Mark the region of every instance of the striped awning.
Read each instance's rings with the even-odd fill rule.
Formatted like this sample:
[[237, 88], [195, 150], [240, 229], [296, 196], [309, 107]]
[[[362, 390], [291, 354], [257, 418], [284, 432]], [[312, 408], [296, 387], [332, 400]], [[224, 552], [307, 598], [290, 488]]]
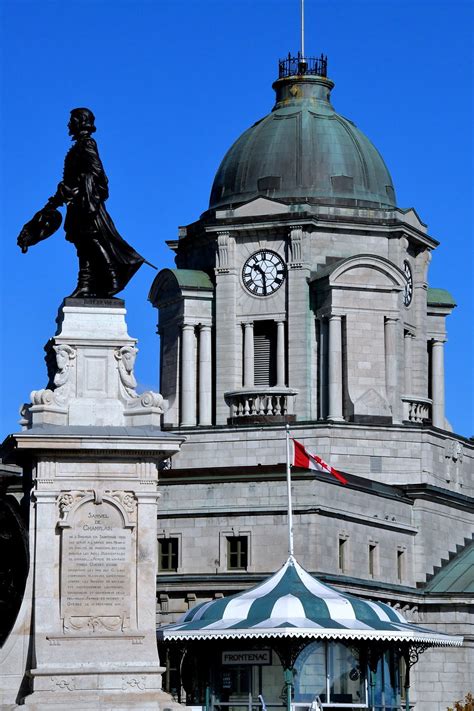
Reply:
[[238, 594], [197, 605], [184, 614], [176, 623], [157, 629], [158, 638], [164, 640], [184, 640], [306, 637], [314, 639], [388, 640], [409, 643], [421, 643], [430, 646], [460, 646], [464, 638], [438, 633], [408, 622], [397, 610], [384, 603], [366, 600], [342, 592], [319, 581], [304, 570], [291, 555], [279, 571], [257, 586]]

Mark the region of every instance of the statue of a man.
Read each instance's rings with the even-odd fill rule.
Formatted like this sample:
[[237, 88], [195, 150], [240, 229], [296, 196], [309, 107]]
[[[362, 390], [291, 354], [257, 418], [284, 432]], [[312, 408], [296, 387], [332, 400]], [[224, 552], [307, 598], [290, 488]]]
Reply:
[[108, 196], [108, 180], [98, 153], [97, 145], [91, 134], [96, 131], [94, 114], [87, 108], [72, 109], [68, 127], [74, 143], [65, 157], [63, 180], [59, 183], [56, 194], [49, 199], [45, 207], [36, 214], [30, 222], [25, 225], [17, 240], [24, 253], [28, 247], [53, 234], [61, 223], [61, 217], [56, 208], [65, 204], [67, 209], [64, 227], [67, 240], [75, 245], [79, 261], [78, 285], [70, 297], [95, 297], [110, 298], [122, 290], [145, 260], [121, 237], [105, 207]]

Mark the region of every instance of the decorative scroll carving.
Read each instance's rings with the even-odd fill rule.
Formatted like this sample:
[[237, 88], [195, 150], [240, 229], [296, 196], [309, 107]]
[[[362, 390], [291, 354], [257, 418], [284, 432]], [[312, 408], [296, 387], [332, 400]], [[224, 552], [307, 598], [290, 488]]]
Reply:
[[117, 349], [114, 354], [117, 364], [120, 382], [120, 393], [126, 404], [127, 411], [134, 410], [147, 410], [152, 409], [157, 410], [161, 415], [165, 410], [165, 402], [161, 394], [151, 391], [146, 391], [141, 394], [136, 393], [137, 382], [133, 372], [138, 349], [132, 345], [127, 345]]
[[137, 500], [133, 492], [127, 491], [110, 491], [112, 492], [105, 492], [121, 504], [127, 513], [130, 522], [136, 522]]
[[51, 676], [51, 687], [52, 691], [59, 691], [57, 690], [64, 691], [64, 690], [71, 691], [76, 691], [76, 681], [74, 677], [69, 678], [58, 679]]
[[289, 237], [290, 237], [290, 268], [301, 268], [303, 259], [303, 233], [302, 226], [292, 226]]
[[146, 689], [146, 676], [136, 677], [129, 677], [129, 678], [122, 676], [122, 690], [125, 691], [131, 688], [135, 688], [138, 690], [142, 691]]
[[107, 490], [103, 492], [99, 490], [79, 490], [73, 491], [62, 492], [57, 499], [60, 520], [64, 521], [70, 511], [75, 505], [79, 501], [87, 496], [93, 495], [94, 499], [94, 504], [99, 505], [103, 503], [104, 496], [109, 497], [120, 503], [127, 514], [130, 524], [136, 522], [137, 500], [133, 492], [121, 490]]
[[[55, 353], [56, 361], [55, 371], [52, 379], [53, 385], [53, 389], [48, 388], [30, 392], [32, 405], [40, 405], [64, 407], [69, 401], [71, 394], [72, 379], [71, 377], [76, 357], [76, 349], [66, 344], [52, 346]], [[22, 416], [26, 417], [26, 413], [22, 411]]]
[[126, 400], [139, 397], [135, 390], [137, 383], [133, 371], [138, 350], [134, 345], [126, 345], [116, 350], [114, 354], [118, 364], [118, 369], [122, 394]]
[[123, 630], [125, 626], [125, 619], [120, 616], [86, 616], [82, 617], [76, 616], [71, 617], [66, 617], [64, 620], [63, 627], [65, 632], [72, 631], [82, 631], [87, 630], [90, 632], [95, 633], [103, 631], [110, 631], [108, 632]]
[[67, 401], [70, 395], [71, 379], [72, 371], [76, 357], [76, 349], [66, 344], [53, 346], [56, 356], [57, 371], [53, 380], [55, 387], [54, 393], [57, 401]]
[[219, 232], [217, 242], [217, 254], [218, 268], [221, 273], [229, 271], [229, 232]]
[[64, 520], [71, 509], [79, 500], [90, 494], [90, 492], [83, 490], [79, 490], [73, 491], [64, 492], [59, 495], [57, 499], [58, 508], [59, 508], [60, 519]]

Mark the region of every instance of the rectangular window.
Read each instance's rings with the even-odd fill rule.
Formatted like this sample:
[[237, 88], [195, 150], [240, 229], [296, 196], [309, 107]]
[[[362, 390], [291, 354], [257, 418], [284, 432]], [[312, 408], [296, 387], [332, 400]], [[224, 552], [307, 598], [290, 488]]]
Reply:
[[178, 560], [179, 542], [178, 538], [163, 538], [158, 540], [159, 553], [158, 568], [160, 572], [176, 572], [178, 569]]
[[276, 385], [276, 356], [277, 334], [277, 327], [275, 321], [254, 321], [254, 383], [255, 387], [271, 387]]
[[348, 539], [345, 537], [339, 537], [338, 542], [338, 567], [340, 572], [347, 572], [347, 559]]
[[248, 566], [248, 540], [247, 536], [231, 536], [227, 538], [227, 566], [229, 570], [246, 570]]
[[376, 571], [377, 563], [377, 543], [371, 543], [368, 548], [369, 564], [369, 575], [373, 577], [376, 575], [377, 569]]
[[397, 550], [397, 578], [399, 582], [403, 582], [405, 578], [405, 551], [402, 547]]

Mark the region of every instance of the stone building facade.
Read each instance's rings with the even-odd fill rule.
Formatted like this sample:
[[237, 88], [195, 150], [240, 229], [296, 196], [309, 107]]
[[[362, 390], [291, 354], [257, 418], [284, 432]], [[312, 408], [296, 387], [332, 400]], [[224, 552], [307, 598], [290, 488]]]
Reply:
[[149, 294], [159, 313], [161, 392], [168, 402], [163, 426], [186, 436], [186, 443], [160, 475], [161, 511], [158, 524], [160, 568], [157, 585], [158, 624], [167, 624], [195, 602], [242, 590], [276, 570], [286, 558], [285, 423], [290, 422], [292, 435], [348, 476], [348, 485], [302, 470], [293, 470], [295, 553], [306, 570], [348, 591], [399, 606], [408, 618], [466, 639], [460, 650], [426, 651], [415, 668], [415, 691], [418, 711], [440, 711], [472, 688], [474, 676], [473, 579], [473, 442], [453, 433], [444, 413], [444, 367], [445, 319], [456, 305], [449, 292], [429, 286], [428, 267], [437, 244], [414, 209], [397, 207], [393, 182], [380, 154], [352, 122], [337, 114], [331, 103], [332, 81], [326, 77], [326, 65], [318, 61], [281, 63], [274, 109], [249, 129], [230, 147], [216, 175], [208, 208], [195, 223], [179, 229], [179, 239], [169, 244], [176, 254], [176, 268], [160, 271]]

